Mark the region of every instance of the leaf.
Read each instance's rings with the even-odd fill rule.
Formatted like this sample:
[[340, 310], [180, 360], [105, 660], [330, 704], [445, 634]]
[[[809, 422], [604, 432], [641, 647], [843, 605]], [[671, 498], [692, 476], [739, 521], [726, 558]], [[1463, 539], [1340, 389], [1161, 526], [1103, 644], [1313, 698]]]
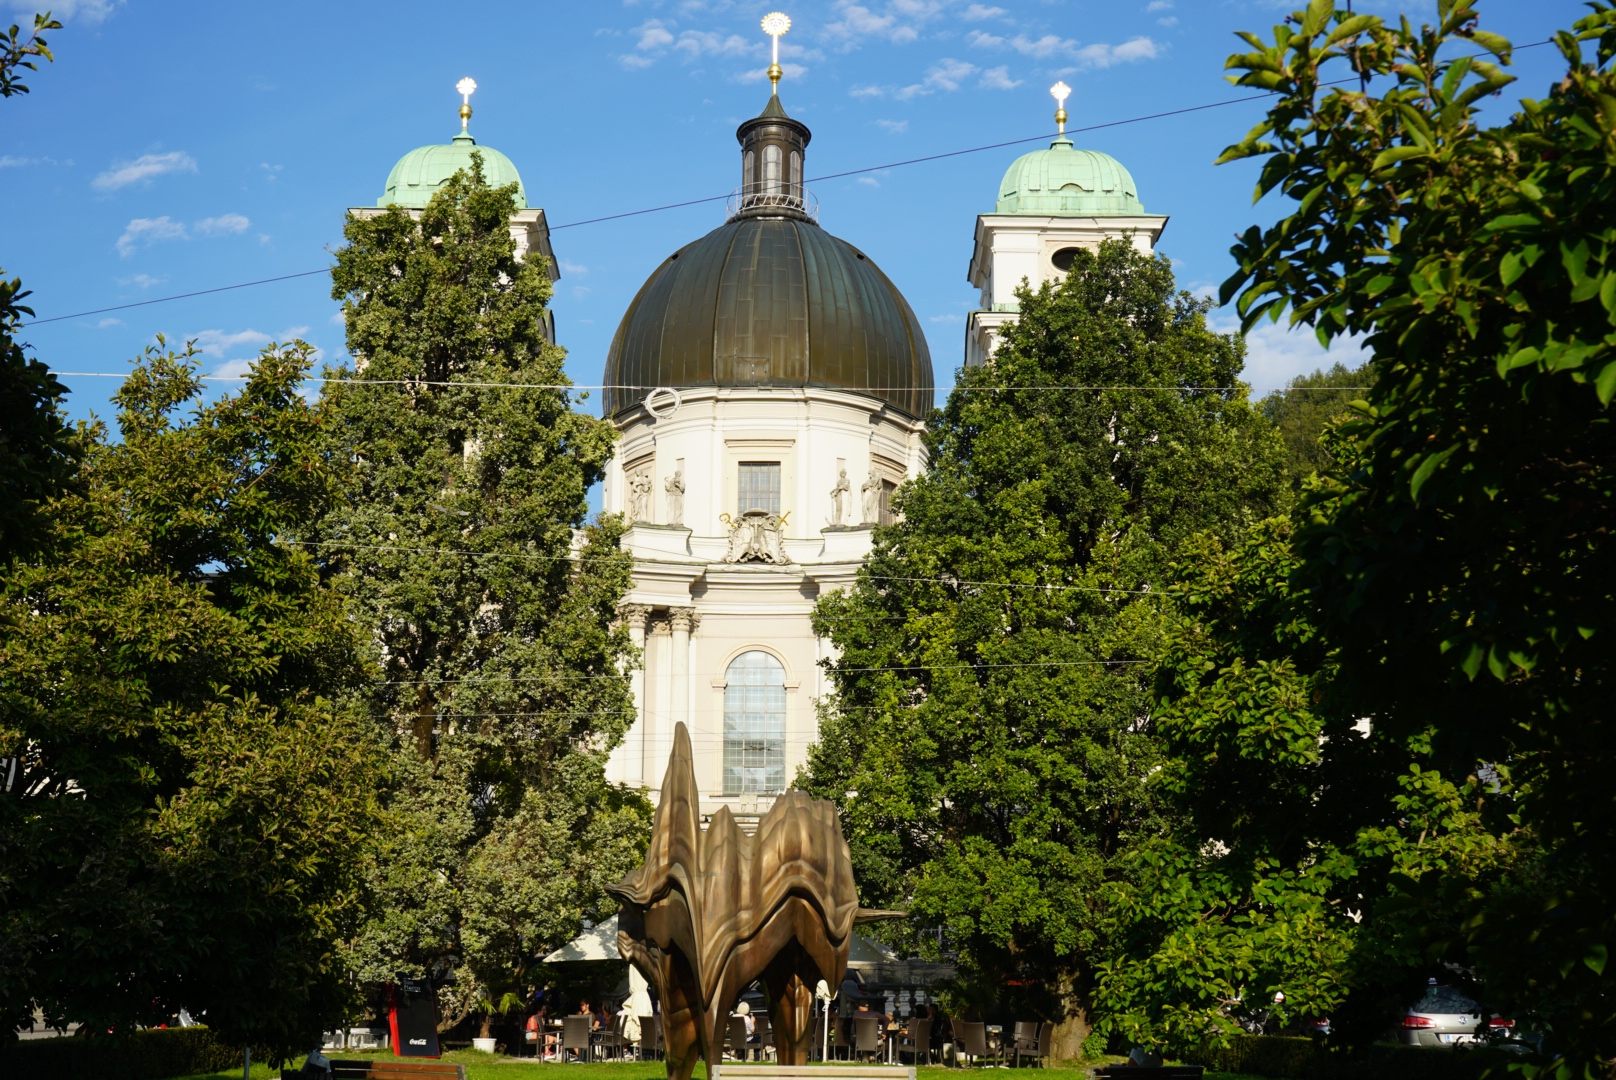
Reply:
[[1410, 482], [1410, 494], [1417, 502], [1421, 490], [1427, 482], [1441, 465], [1461, 447], [1457, 443], [1437, 453], [1427, 455], [1418, 468]]
[[1602, 405], [1609, 405], [1613, 396], [1616, 396], [1616, 359], [1607, 362], [1600, 370], [1596, 378], [1595, 385], [1597, 395]]
[[1603, 944], [1596, 944], [1589, 947], [1583, 959], [1583, 964], [1596, 974], [1602, 976], [1606, 966], [1608, 954], [1607, 946]]
[[1430, 149], [1420, 146], [1404, 146], [1390, 148], [1379, 153], [1372, 162], [1371, 169], [1377, 172], [1392, 164], [1423, 157], [1430, 157]]
[[1479, 642], [1472, 642], [1463, 659], [1460, 666], [1468, 678], [1473, 681], [1479, 672], [1485, 656], [1485, 647]]
[[1508, 251], [1500, 261], [1500, 276], [1502, 283], [1506, 286], [1512, 285], [1516, 281], [1524, 274], [1527, 268], [1519, 253], [1515, 251]]

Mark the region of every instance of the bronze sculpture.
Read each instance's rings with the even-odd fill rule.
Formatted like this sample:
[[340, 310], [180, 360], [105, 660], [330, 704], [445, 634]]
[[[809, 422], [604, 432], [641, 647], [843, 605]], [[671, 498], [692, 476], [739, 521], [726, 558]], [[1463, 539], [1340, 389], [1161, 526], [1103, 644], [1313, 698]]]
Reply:
[[783, 792], [760, 822], [755, 836], [743, 835], [727, 807], [721, 807], [703, 833], [689, 735], [683, 723], [678, 724], [645, 863], [609, 890], [620, 900], [619, 952], [639, 969], [660, 995], [668, 1080], [689, 1080], [697, 1057], [706, 1058], [710, 1071], [722, 1056], [725, 1022], [740, 994], [756, 980], [764, 985], [780, 1065], [802, 1065], [808, 1062], [814, 989], [821, 978], [835, 988], [844, 976], [854, 923], [898, 914], [858, 909], [849, 852], [834, 806], [796, 791]]

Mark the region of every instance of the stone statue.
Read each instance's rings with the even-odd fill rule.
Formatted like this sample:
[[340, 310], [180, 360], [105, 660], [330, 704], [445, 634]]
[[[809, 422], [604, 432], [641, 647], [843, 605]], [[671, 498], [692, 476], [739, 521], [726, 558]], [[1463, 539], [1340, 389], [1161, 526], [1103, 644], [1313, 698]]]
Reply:
[[851, 494], [850, 484], [845, 468], [839, 470], [839, 474], [836, 484], [831, 491], [832, 507], [831, 526], [844, 526], [850, 510]]
[[869, 474], [868, 478], [861, 488], [862, 498], [863, 524], [875, 524], [879, 522], [880, 514], [880, 500], [883, 483], [878, 473], [873, 468]]
[[648, 472], [643, 470], [633, 475], [630, 480], [629, 519], [631, 523], [650, 522], [651, 512], [652, 481]]
[[620, 900], [618, 949], [659, 992], [669, 1080], [689, 1080], [697, 1058], [706, 1058], [709, 1076], [721, 1060], [728, 1017], [741, 992], [756, 980], [764, 986], [780, 1066], [807, 1065], [813, 1034], [811, 1019], [815, 988], [822, 980], [835, 987], [844, 979], [854, 924], [903, 914], [859, 909], [849, 851], [834, 806], [794, 790], [780, 794], [751, 837], [740, 831], [727, 805], [719, 808], [704, 831], [688, 730], [679, 722], [644, 864], [607, 890]]
[[754, 561], [784, 565], [791, 561], [783, 546], [783, 529], [788, 515], [778, 515], [759, 509], [752, 509], [734, 520], [726, 513], [719, 517], [731, 529], [724, 561], [731, 564]]
[[677, 469], [665, 482], [667, 514], [666, 518], [667, 524], [674, 526], [683, 526], [685, 486], [682, 476], [682, 469]]

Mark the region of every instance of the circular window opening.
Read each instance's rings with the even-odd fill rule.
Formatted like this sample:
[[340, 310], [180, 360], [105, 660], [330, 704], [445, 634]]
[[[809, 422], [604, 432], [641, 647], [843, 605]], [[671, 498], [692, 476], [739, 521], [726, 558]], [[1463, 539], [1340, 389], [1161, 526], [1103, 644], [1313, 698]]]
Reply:
[[1080, 249], [1076, 247], [1067, 247], [1057, 250], [1051, 257], [1051, 261], [1056, 268], [1064, 273], [1069, 271], [1077, 256]]

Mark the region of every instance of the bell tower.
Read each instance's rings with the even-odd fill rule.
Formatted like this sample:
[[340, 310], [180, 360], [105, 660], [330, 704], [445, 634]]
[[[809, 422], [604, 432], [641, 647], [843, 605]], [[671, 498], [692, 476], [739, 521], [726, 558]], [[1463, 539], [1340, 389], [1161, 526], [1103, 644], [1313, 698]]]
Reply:
[[1096, 249], [1104, 239], [1127, 238], [1140, 252], [1151, 253], [1169, 218], [1144, 212], [1131, 174], [1116, 159], [1098, 151], [1077, 149], [1065, 133], [1068, 86], [1059, 81], [1050, 89], [1057, 102], [1057, 136], [1047, 148], [1023, 155], [1012, 164], [1002, 180], [994, 213], [978, 216], [968, 279], [980, 292], [980, 307], [968, 315], [965, 348], [966, 367], [982, 365], [992, 356], [1004, 327], [1016, 320], [1019, 306], [1015, 291], [1023, 281], [1036, 290], [1043, 282], [1063, 278], [1081, 249]]

